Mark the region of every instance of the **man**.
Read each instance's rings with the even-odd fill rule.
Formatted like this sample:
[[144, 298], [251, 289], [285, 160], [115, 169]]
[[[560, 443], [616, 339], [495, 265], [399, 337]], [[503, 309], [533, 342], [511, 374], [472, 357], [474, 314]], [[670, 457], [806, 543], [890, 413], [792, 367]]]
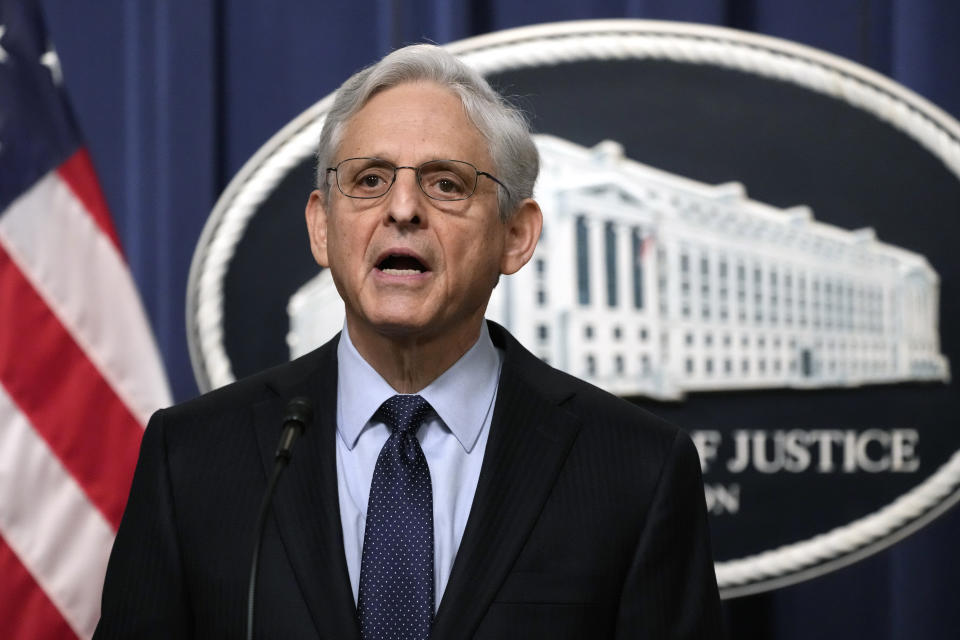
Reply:
[[682, 432], [632, 405], [540, 363], [503, 329], [482, 319], [498, 276], [515, 272], [531, 259], [543, 222], [532, 192], [539, 161], [525, 122], [477, 74], [435, 46], [400, 49], [344, 83], [327, 118], [318, 149], [318, 188], [308, 199], [306, 217], [313, 256], [330, 271], [345, 303], [346, 319], [342, 335], [307, 356], [155, 415], [146, 433], [129, 502], [110, 561], [97, 637], [218, 638], [242, 634], [255, 514], [267, 481], [285, 404], [295, 395], [311, 398], [317, 416], [307, 428], [276, 491], [261, 550], [256, 625], [258, 638], [703, 638], [719, 636], [719, 607], [696, 450]]

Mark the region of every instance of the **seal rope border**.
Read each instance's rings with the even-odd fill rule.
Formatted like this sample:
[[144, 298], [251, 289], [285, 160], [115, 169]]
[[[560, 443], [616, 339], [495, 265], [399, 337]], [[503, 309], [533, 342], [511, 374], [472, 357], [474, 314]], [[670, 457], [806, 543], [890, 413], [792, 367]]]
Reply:
[[[854, 62], [793, 42], [721, 27], [645, 20], [596, 20], [539, 25], [508, 30], [451, 43], [445, 47], [485, 74], [527, 67], [591, 60], [658, 59], [690, 64], [709, 64], [793, 84], [838, 99], [881, 119], [910, 136], [939, 159], [960, 179], [960, 124], [936, 106], [906, 88]], [[247, 162], [220, 197], [203, 231], [190, 268], [186, 306], [190, 357], [199, 386], [205, 391], [235, 380], [223, 343], [223, 277], [250, 218], [288, 171], [313, 154], [331, 95], [309, 108], [277, 133]], [[880, 550], [927, 524], [960, 499], [960, 450], [926, 480], [878, 511], [813, 538], [735, 560], [716, 562], [716, 574], [723, 598], [737, 597], [795, 583], [844, 566]]]

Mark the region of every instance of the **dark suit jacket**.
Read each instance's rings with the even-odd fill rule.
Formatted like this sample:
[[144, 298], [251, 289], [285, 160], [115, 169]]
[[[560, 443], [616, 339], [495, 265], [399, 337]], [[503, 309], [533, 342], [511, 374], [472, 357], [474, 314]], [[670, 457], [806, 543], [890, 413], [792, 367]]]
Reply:
[[[698, 458], [694, 445], [681, 431], [633, 405], [543, 364], [498, 326], [491, 324], [491, 338], [506, 352], [487, 449], [466, 530], [433, 626], [433, 638], [650, 638], [711, 638], [720, 636], [719, 603], [710, 550]], [[312, 397], [317, 415], [297, 444], [290, 464], [280, 479], [266, 527], [260, 562], [256, 638], [359, 639], [359, 630], [345, 562], [338, 504], [335, 453], [336, 339], [311, 354], [154, 415], [146, 431], [129, 500], [109, 562], [97, 638], [243, 638], [247, 586], [255, 520], [277, 444], [285, 403], [297, 394]]]

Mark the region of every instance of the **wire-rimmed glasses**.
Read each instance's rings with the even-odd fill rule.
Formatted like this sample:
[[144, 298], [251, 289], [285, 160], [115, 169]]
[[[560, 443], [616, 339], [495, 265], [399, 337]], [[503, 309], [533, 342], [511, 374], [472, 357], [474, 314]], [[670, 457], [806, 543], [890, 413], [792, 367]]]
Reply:
[[466, 200], [475, 193], [481, 175], [491, 179], [507, 191], [505, 185], [490, 173], [482, 171], [468, 162], [456, 160], [432, 160], [417, 166], [397, 166], [384, 159], [372, 157], [358, 157], [345, 159], [335, 166], [326, 168], [327, 173], [334, 172], [339, 191], [349, 198], [368, 199], [381, 197], [387, 193], [396, 181], [397, 172], [401, 169], [409, 169], [415, 171], [420, 188], [429, 198], [440, 201], [455, 201]]

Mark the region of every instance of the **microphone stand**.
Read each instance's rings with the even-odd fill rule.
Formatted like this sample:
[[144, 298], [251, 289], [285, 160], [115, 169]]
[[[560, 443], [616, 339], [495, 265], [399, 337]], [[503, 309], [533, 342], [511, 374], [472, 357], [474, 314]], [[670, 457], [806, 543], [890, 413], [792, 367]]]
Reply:
[[312, 418], [312, 406], [308, 398], [296, 397], [289, 402], [285, 410], [283, 429], [275, 456], [275, 465], [262, 500], [255, 529], [255, 539], [248, 585], [246, 639], [253, 640], [255, 599], [260, 550], [262, 545], [262, 538], [269, 506], [280, 474], [290, 461], [293, 445]]

